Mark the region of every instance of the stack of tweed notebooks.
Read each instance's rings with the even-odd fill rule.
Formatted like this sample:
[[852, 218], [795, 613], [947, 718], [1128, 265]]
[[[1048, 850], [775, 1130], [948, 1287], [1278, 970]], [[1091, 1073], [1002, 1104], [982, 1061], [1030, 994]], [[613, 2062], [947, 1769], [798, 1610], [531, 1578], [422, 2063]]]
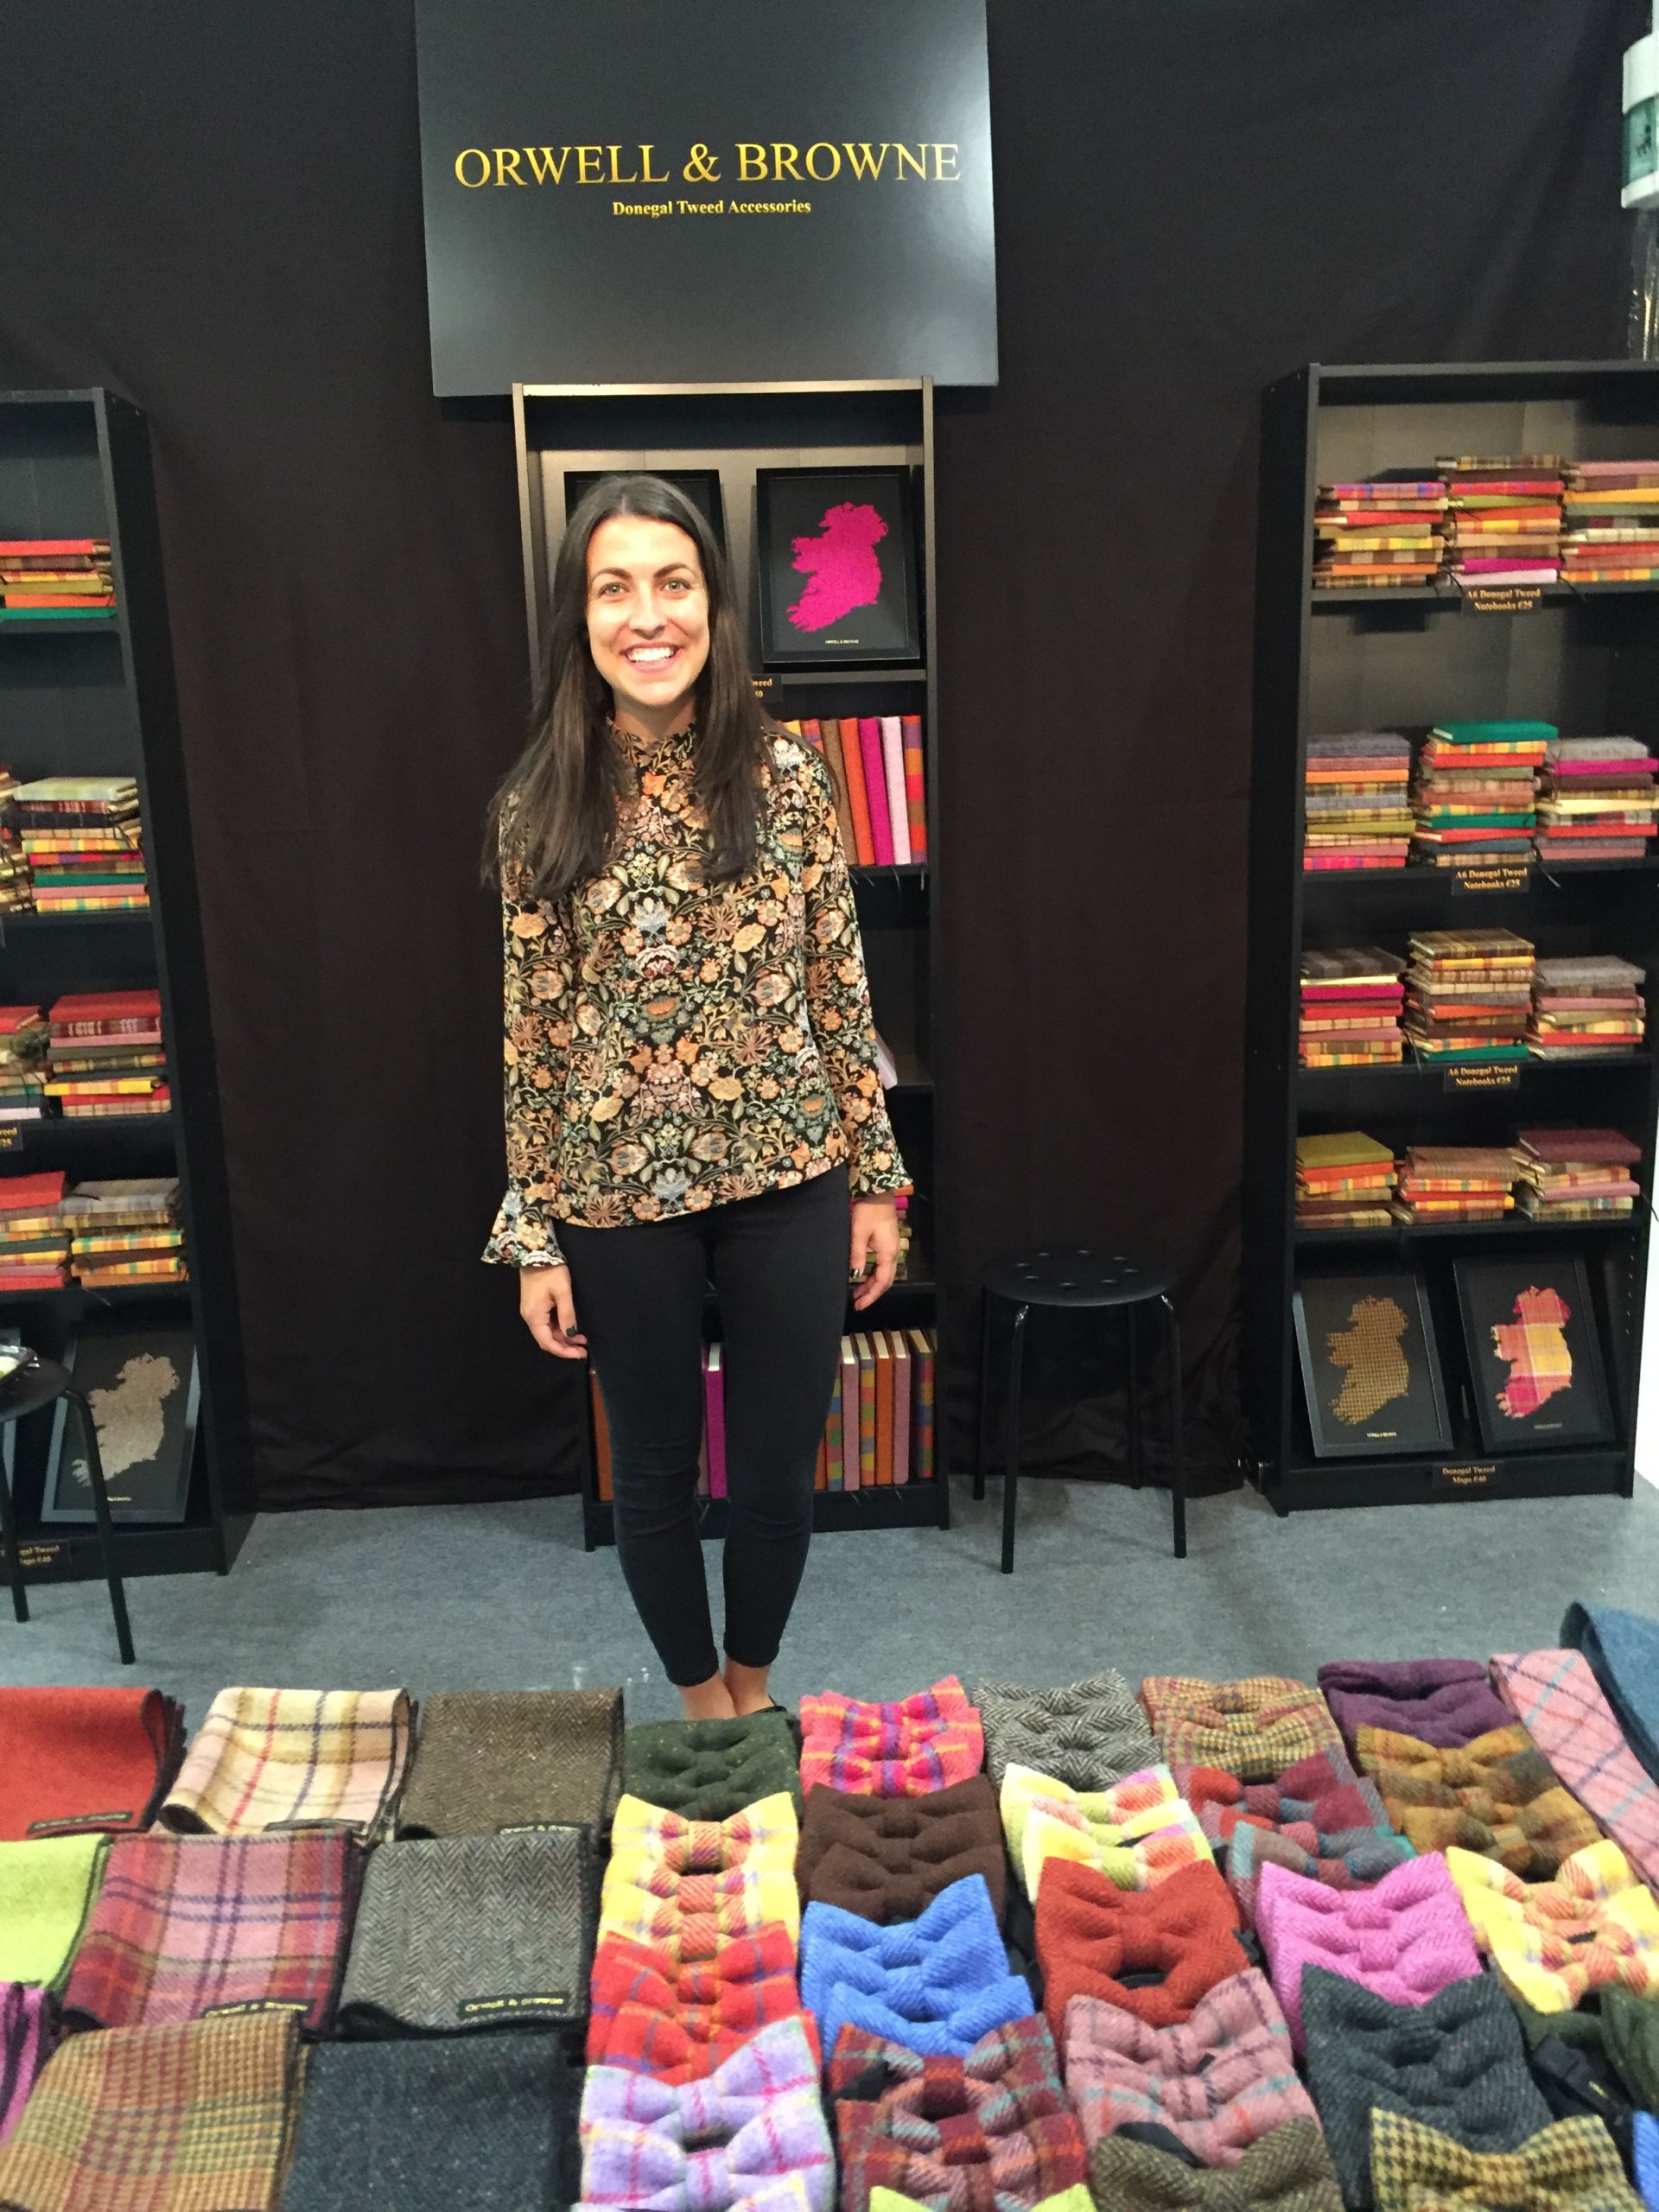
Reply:
[[1359, 481], [1319, 485], [1315, 512], [1315, 550], [1313, 580], [1316, 588], [1374, 588], [1431, 583], [1441, 564], [1442, 526], [1446, 503], [1446, 489], [1437, 477], [1406, 473]]
[[8, 1120], [37, 1119], [42, 1116], [44, 1095], [44, 1064], [50, 1028], [43, 1009], [35, 1005], [0, 1006], [0, 1117]]
[[1528, 1058], [1527, 1034], [1536, 953], [1531, 942], [1505, 930], [1417, 931], [1410, 937], [1404, 1027], [1418, 1058], [1447, 1065], [1520, 1063]]
[[27, 621], [112, 620], [115, 597], [110, 540], [101, 537], [0, 539], [0, 620]]
[[1535, 969], [1532, 1014], [1525, 1036], [1529, 1052], [1543, 1059], [1587, 1059], [1633, 1052], [1641, 1045], [1645, 1033], [1645, 1002], [1640, 990], [1646, 971], [1611, 954], [1538, 959]]
[[1517, 1193], [1520, 1210], [1535, 1218], [1548, 1221], [1589, 1220], [1631, 1213], [1641, 1189], [1632, 1173], [1642, 1159], [1641, 1147], [1619, 1132], [1609, 1129], [1553, 1128], [1522, 1129], [1516, 1142], [1520, 1179]]
[[11, 812], [31, 874], [34, 906], [41, 912], [139, 911], [149, 906], [137, 785], [128, 778], [59, 777], [21, 784], [12, 797]]
[[1391, 1224], [1390, 1202], [1398, 1175], [1392, 1147], [1355, 1130], [1321, 1135], [1299, 1135], [1296, 1143], [1295, 1226], [1303, 1229], [1386, 1228]]
[[1552, 741], [1548, 747], [1538, 786], [1536, 850], [1540, 860], [1567, 864], [1649, 858], [1659, 819], [1659, 760], [1643, 743], [1624, 735]]
[[1447, 721], [1433, 727], [1422, 746], [1413, 796], [1415, 820], [1414, 852], [1419, 861], [1438, 866], [1471, 866], [1531, 855], [1535, 817], [1535, 775], [1557, 732], [1554, 726], [1535, 721]]
[[1584, 461], [1572, 465], [1567, 474], [1563, 515], [1562, 575], [1566, 580], [1580, 583], [1646, 582], [1659, 579], [1659, 461]]
[[67, 1281], [71, 1233], [63, 1215], [66, 1176], [61, 1170], [0, 1179], [0, 1290], [57, 1289]]
[[1395, 1194], [1394, 1217], [1404, 1224], [1419, 1224], [1501, 1221], [1515, 1205], [1511, 1189], [1520, 1171], [1516, 1154], [1503, 1147], [1457, 1146], [1410, 1147], [1405, 1155]]
[[1404, 999], [1404, 958], [1371, 945], [1306, 952], [1301, 962], [1299, 1054], [1301, 1065], [1317, 1067], [1398, 1064], [1403, 1059], [1403, 1035], [1399, 1023]]
[[1408, 861], [1412, 823], [1408, 795], [1411, 761], [1410, 741], [1395, 732], [1370, 731], [1313, 738], [1309, 740], [1305, 772], [1304, 872], [1403, 868]]
[[71, 1237], [71, 1264], [75, 1279], [90, 1288], [130, 1281], [183, 1281], [188, 1278], [179, 1208], [180, 1187], [177, 1177], [97, 1179], [76, 1184], [65, 1198], [61, 1214]]
[[1439, 463], [1447, 498], [1446, 556], [1448, 571], [1459, 583], [1479, 585], [1554, 582], [1560, 563], [1564, 464], [1552, 454], [1514, 457], [1443, 457]]

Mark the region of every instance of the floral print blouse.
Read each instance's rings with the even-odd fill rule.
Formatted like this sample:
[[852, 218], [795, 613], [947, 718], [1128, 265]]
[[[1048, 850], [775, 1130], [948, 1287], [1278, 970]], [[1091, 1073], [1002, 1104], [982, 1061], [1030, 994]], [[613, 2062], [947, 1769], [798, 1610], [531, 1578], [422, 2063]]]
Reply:
[[692, 796], [694, 732], [687, 730], [646, 749], [618, 732], [637, 769], [638, 795], [623, 807], [612, 858], [603, 870], [555, 904], [533, 899], [512, 872], [505, 883], [505, 1085], [508, 1187], [482, 1256], [518, 1267], [560, 1263], [556, 1221], [603, 1228], [667, 1218], [805, 1181], [845, 1160], [855, 1196], [893, 1193], [910, 1186], [883, 1101], [858, 924], [825, 762], [811, 745], [773, 730], [754, 863], [744, 877], [705, 888], [698, 873], [708, 822]]

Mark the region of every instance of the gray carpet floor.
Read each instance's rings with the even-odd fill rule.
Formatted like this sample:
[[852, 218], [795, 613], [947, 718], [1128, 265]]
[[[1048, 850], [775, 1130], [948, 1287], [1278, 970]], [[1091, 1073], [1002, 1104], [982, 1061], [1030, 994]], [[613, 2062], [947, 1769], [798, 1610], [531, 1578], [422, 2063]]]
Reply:
[[[1480, 1503], [1276, 1517], [1253, 1493], [1228, 1493], [1191, 1508], [1189, 1558], [1170, 1557], [1168, 1498], [1160, 1492], [1033, 1480], [1023, 1484], [1016, 1575], [998, 1573], [999, 1483], [979, 1507], [958, 1481], [954, 1528], [826, 1535], [817, 1541], [774, 1684], [785, 1702], [820, 1687], [876, 1697], [899, 1696], [950, 1671], [1058, 1683], [1110, 1664], [1125, 1671], [1308, 1675], [1325, 1657], [1475, 1656], [1554, 1643], [1565, 1604], [1575, 1597], [1659, 1611], [1659, 1491], [1638, 1482], [1636, 1497]], [[139, 1663], [131, 1673], [117, 1663], [105, 1594], [99, 1584], [35, 1586], [31, 1624], [19, 1627], [0, 1596], [0, 1682], [153, 1682], [183, 1698], [191, 1726], [226, 1683], [408, 1688], [624, 1685], [632, 1718], [665, 1717], [679, 1709], [633, 1615], [613, 1548], [583, 1554], [575, 1500], [260, 1517], [231, 1574], [148, 1579], [128, 1586]]]

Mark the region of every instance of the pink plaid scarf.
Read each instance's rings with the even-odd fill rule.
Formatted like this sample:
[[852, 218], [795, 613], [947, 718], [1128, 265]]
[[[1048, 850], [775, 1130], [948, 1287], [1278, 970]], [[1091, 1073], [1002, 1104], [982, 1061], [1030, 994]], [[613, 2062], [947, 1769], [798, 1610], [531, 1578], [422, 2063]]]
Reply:
[[1620, 1845], [1629, 1859], [1650, 1885], [1659, 1885], [1659, 1786], [1634, 1757], [1586, 1658], [1575, 1649], [1543, 1649], [1530, 1653], [1497, 1656], [1490, 1662], [1497, 1688], [1569, 1789]]

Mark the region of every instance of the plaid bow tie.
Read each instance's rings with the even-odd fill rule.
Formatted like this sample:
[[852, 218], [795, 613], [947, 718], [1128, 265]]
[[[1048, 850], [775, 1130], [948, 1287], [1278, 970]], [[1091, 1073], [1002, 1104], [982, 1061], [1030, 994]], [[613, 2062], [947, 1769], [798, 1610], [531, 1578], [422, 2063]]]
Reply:
[[975, 1873], [944, 1890], [918, 1920], [884, 1928], [835, 1906], [810, 1904], [802, 1922], [802, 2000], [817, 2016], [826, 2046], [831, 2047], [845, 2024], [926, 2053], [965, 2052], [993, 2027], [1029, 2015], [1033, 1999], [1024, 1979], [1010, 1974], [995, 1914], [983, 1876]]
[[781, 1923], [794, 1936], [799, 1927], [799, 1899], [793, 1873], [799, 1828], [791, 1799], [781, 1791], [720, 1822], [695, 1821], [625, 1795], [619, 1806], [601, 1895], [599, 1936], [618, 1936], [668, 1950], [677, 1961], [711, 1958], [724, 1940], [752, 1934], [768, 1923]]
[[1007, 1767], [1000, 1805], [1010, 1852], [1029, 1897], [1036, 1898], [1044, 1862], [1052, 1855], [1096, 1866], [1123, 1889], [1148, 1889], [1185, 1866], [1210, 1860], [1210, 1845], [1166, 1765], [1154, 1765], [1103, 1791], [1079, 1793], [1064, 1783], [1016, 1763]]
[[800, 1710], [803, 1739], [801, 1778], [804, 1789], [823, 1783], [847, 1791], [875, 1796], [906, 1796], [945, 1788], [980, 1771], [983, 1759], [983, 1737], [979, 1714], [954, 1675], [903, 1700], [867, 1704], [833, 1692], [804, 1697]]
[[1530, 1881], [1554, 1876], [1563, 1858], [1599, 1840], [1596, 1823], [1565, 1788], [1525, 1729], [1517, 1726], [1489, 1732], [1464, 1746], [1444, 1749], [1399, 1732], [1363, 1725], [1357, 1732], [1356, 1751], [1360, 1767], [1374, 1778], [1392, 1823], [1423, 1853], [1455, 1845], [1495, 1859]]
[[592, 1975], [587, 2055], [589, 2065], [609, 2064], [680, 2083], [707, 2076], [758, 2031], [776, 2020], [800, 2016], [817, 2050], [817, 2026], [802, 2011], [795, 1974], [796, 1945], [787, 1928], [775, 1923], [725, 1945], [712, 1960], [677, 1964], [664, 1953], [616, 1936], [601, 1945]]
[[1599, 2118], [1575, 2118], [1545, 2127], [1514, 2153], [1476, 2153], [1433, 2128], [1397, 2113], [1378, 2110], [1372, 2114], [1372, 2185], [1376, 2212], [1441, 2212], [1441, 2209], [1478, 2204], [1491, 2212], [1641, 2212], [1641, 2201], [1628, 2183], [1613, 2139]]
[[1219, 1682], [1197, 1678], [1147, 1676], [1140, 1694], [1170, 1764], [1215, 1764], [1249, 1781], [1271, 1780], [1301, 1758], [1322, 1751], [1342, 1752], [1342, 1740], [1324, 1700], [1314, 1687], [1291, 1678], [1260, 1677]]
[[1480, 1948], [1512, 1996], [1545, 2012], [1573, 2010], [1589, 1991], [1620, 1986], [1643, 1998], [1659, 1992], [1659, 1902], [1637, 1878], [1618, 1843], [1605, 1840], [1568, 1857], [1552, 1882], [1529, 1884], [1491, 1860], [1453, 1847], [1445, 1856]]

